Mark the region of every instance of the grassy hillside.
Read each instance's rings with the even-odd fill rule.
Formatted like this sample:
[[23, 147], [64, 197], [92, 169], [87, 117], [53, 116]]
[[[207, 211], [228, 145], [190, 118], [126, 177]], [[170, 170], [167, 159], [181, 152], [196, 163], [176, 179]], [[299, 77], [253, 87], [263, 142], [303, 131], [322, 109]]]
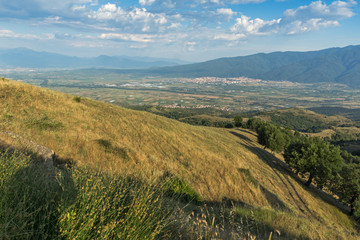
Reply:
[[[336, 203], [332, 198], [312, 188], [306, 188], [299, 179], [289, 172], [279, 155], [275, 156], [262, 148], [256, 141], [256, 135], [249, 131], [240, 129], [232, 130], [193, 126], [162, 117], [143, 112], [135, 111], [88, 99], [76, 97], [0, 78], [0, 141], [16, 146], [18, 140], [8, 133], [14, 133], [54, 150], [59, 159], [72, 159], [77, 166], [91, 167], [110, 174], [115, 173], [125, 176], [133, 174], [140, 175], [149, 181], [171, 174], [177, 176], [189, 184], [201, 197], [206, 204], [214, 207], [231, 202], [226, 209], [236, 223], [245, 230], [259, 234], [265, 232], [260, 239], [277, 230], [281, 233], [280, 238], [323, 239], [357, 239], [356, 223], [338, 208], [332, 205]], [[221, 222], [221, 217], [217, 217], [216, 224]]]
[[337, 115], [343, 116], [350, 119], [354, 121], [359, 121], [360, 119], [360, 109], [358, 108], [353, 108], [355, 109], [350, 108], [334, 107], [316, 107], [308, 109], [317, 113], [326, 115], [330, 116]]
[[328, 116], [314, 112], [309, 110], [297, 108], [290, 108], [288, 109], [284, 109], [267, 112], [258, 115], [258, 117], [266, 121], [268, 121], [283, 127], [303, 132], [320, 132], [331, 127], [336, 126], [351, 125], [354, 123], [345, 117], [336, 115], [332, 116]]

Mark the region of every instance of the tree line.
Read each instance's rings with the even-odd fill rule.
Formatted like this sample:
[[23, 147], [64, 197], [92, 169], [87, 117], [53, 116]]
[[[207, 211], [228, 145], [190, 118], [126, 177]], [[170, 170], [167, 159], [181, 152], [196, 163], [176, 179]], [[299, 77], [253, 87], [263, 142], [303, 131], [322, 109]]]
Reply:
[[328, 141], [318, 137], [309, 137], [302, 135], [298, 132], [290, 129], [282, 128], [274, 124], [268, 123], [256, 118], [250, 118], [243, 126], [257, 132], [258, 136], [258, 142], [267, 148], [274, 152], [282, 153], [287, 164], [292, 169], [298, 174], [307, 178], [305, 185], [309, 186], [313, 183], [320, 189], [326, 188], [339, 197], [340, 201], [347, 205], [351, 208], [350, 215], [353, 215], [356, 210], [360, 209], [360, 157], [352, 155], [345, 151], [341, 151], [340, 148], [333, 145]]

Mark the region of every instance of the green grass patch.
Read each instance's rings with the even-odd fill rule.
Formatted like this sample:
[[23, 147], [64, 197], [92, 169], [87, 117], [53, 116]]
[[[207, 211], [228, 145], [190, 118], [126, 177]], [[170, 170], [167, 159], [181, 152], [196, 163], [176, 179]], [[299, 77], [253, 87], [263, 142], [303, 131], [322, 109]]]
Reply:
[[124, 159], [129, 159], [129, 157], [126, 149], [115, 146], [111, 143], [111, 141], [104, 139], [99, 139], [95, 141], [104, 148], [105, 152], [108, 153], [114, 154]]
[[51, 118], [45, 114], [42, 117], [38, 118], [33, 118], [29, 119], [27, 123], [27, 127], [32, 128], [36, 128], [40, 130], [48, 130], [53, 131], [62, 129], [64, 127], [63, 123]]
[[200, 196], [187, 182], [176, 176], [170, 175], [168, 175], [163, 178], [163, 187], [167, 195], [168, 196], [179, 200], [185, 203], [189, 203], [189, 202], [197, 204], [200, 204], [202, 201]]
[[253, 186], [257, 187], [259, 186], [259, 182], [258, 181], [251, 173], [249, 169], [242, 168], [238, 168], [238, 172], [239, 170], [240, 174], [243, 174], [246, 178]]

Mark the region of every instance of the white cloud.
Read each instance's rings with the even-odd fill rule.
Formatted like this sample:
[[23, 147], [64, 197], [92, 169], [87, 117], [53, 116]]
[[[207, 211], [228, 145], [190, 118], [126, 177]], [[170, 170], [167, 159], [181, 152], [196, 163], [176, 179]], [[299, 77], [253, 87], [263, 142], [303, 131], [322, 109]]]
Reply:
[[88, 14], [88, 18], [96, 20], [102, 22], [108, 22], [112, 26], [123, 29], [127, 31], [131, 31], [135, 32], [139, 30], [143, 32], [162, 31], [166, 29], [165, 26], [170, 26], [173, 24], [167, 19], [172, 17], [173, 21], [178, 19], [178, 15], [171, 17], [167, 16], [165, 13], [156, 13], [156, 14], [149, 12], [144, 8], [134, 8], [128, 11], [124, 10], [120, 7], [114, 4], [109, 3], [101, 6], [97, 11], [92, 11]]
[[231, 8], [220, 8], [216, 10], [216, 14], [225, 16], [227, 20], [230, 20], [233, 16], [237, 14], [238, 13], [234, 12]]
[[351, 8], [358, 3], [355, 1], [351, 0], [349, 1], [335, 1], [328, 5], [320, 1], [315, 1], [308, 5], [304, 6], [300, 6], [299, 8], [286, 10], [284, 13], [284, 17], [288, 19], [294, 19], [298, 20], [318, 18], [329, 19], [342, 19], [351, 17], [355, 14]]
[[149, 45], [145, 44], [140, 44], [142, 45], [130, 45], [130, 48], [137, 49], [143, 49], [147, 47]]
[[220, 34], [216, 34], [213, 38], [215, 40], [221, 40], [232, 41], [236, 41], [240, 39], [244, 38], [247, 36], [244, 34], [229, 34], [224, 33]]
[[125, 17], [126, 16], [126, 12], [121, 9], [122, 8], [116, 6], [116, 4], [107, 3], [106, 5], [102, 5], [97, 11], [93, 11], [87, 16], [90, 18], [92, 18], [103, 21], [106, 20], [120, 20], [120, 19]]
[[147, 5], [151, 5], [157, 0], [139, 0], [139, 4], [143, 6]]
[[268, 0], [229, 0], [231, 1], [227, 1], [233, 4], [242, 4], [257, 3], [261, 3], [266, 1]]
[[153, 41], [154, 36], [146, 34], [134, 34], [116, 33], [104, 33], [99, 36], [100, 39], [122, 40], [125, 41], [141, 42], [144, 43], [153, 42], [154, 40]]
[[277, 27], [280, 23], [281, 19], [266, 21], [259, 18], [258, 18], [251, 20], [251, 18], [244, 15], [240, 16], [242, 17], [236, 19], [236, 24], [231, 27], [231, 32], [236, 33], [241, 33], [247, 35], [263, 35], [272, 33], [277, 31]]
[[339, 20], [352, 17], [355, 13], [353, 12], [352, 7], [356, 5], [356, 1], [351, 0], [349, 1], [335, 1], [328, 5], [320, 1], [315, 1], [308, 5], [298, 7], [297, 9], [289, 9], [285, 11], [283, 15], [282, 28], [289, 34], [294, 34], [318, 30], [322, 28], [331, 27], [335, 27], [340, 25]]
[[73, 5], [71, 9], [73, 11], [82, 11], [86, 10], [86, 6], [84, 5]]
[[195, 47], [197, 43], [193, 41], [187, 41], [186, 43], [185, 41], [185, 46], [187, 51], [195, 51]]
[[291, 35], [294, 34], [302, 33], [311, 31], [318, 30], [322, 28], [339, 26], [339, 22], [337, 21], [325, 20], [317, 18], [318, 19], [312, 18], [314, 19], [310, 19], [304, 22], [302, 21], [295, 21], [288, 25], [288, 28], [287, 33]]
[[36, 35], [30, 34], [19, 34], [14, 32], [10, 30], [0, 30], [0, 38], [8, 38], [25, 39], [31, 40], [38, 39], [43, 39], [43, 38]]
[[328, 5], [320, 1], [313, 2], [305, 6], [301, 6], [296, 9], [289, 9], [285, 11], [282, 18], [271, 20], [264, 20], [260, 18], [252, 19], [244, 15], [236, 19], [236, 23], [230, 28], [232, 34], [218, 35], [214, 39], [234, 40], [238, 40], [240, 36], [235, 34], [243, 34], [242, 37], [253, 35], [263, 35], [279, 33], [291, 34], [296, 34], [319, 30], [320, 29], [330, 27], [335, 27], [340, 25], [339, 20], [352, 17], [354, 14], [352, 7], [357, 4], [354, 0], [348, 1], [335, 1]]
[[196, 0], [201, 4], [216, 4], [220, 5], [231, 4], [244, 4], [261, 3], [266, 1], [268, 0]]

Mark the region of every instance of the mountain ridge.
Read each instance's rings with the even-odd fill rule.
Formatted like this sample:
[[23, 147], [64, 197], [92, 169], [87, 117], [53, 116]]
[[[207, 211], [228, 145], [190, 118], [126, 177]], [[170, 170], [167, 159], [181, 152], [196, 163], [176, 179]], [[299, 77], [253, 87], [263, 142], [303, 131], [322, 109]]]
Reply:
[[41, 68], [43, 69], [50, 68], [89, 68], [93, 67], [104, 68], [108, 68], [129, 69], [158, 67], [176, 65], [185, 63], [184, 61], [175, 59], [159, 58], [146, 57], [120, 56], [112, 56], [102, 55], [95, 57], [79, 57], [43, 51], [36, 51], [25, 48], [15, 48], [13, 49], [0, 50], [0, 66], [7, 67]]
[[353, 45], [341, 48], [330, 48], [317, 51], [299, 52], [288, 51], [284, 52], [260, 53], [254, 55], [226, 58], [221, 58], [199, 63], [168, 67], [159, 68], [148, 70], [147, 73], [176, 77], [203, 77], [207, 76], [216, 77], [239, 77], [243, 76], [253, 78], [272, 81], [288, 81], [304, 83], [311, 83], [326, 82], [346, 84], [353, 87], [360, 87], [360, 81], [358, 80], [360, 76], [360, 45]]

